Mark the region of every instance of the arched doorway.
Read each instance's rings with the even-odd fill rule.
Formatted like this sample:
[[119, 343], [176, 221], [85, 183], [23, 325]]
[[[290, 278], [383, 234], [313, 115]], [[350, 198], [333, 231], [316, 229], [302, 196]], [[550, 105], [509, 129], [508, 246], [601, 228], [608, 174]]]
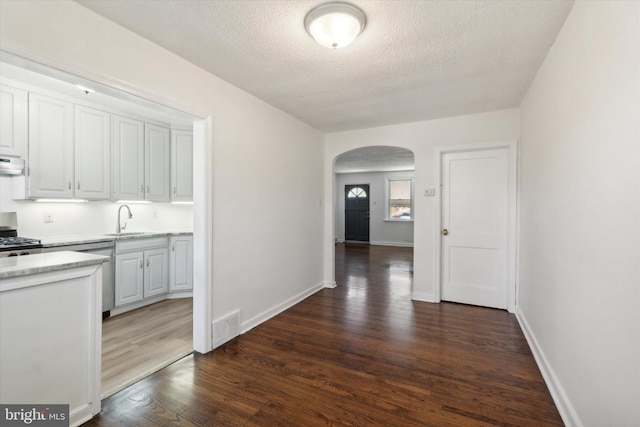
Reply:
[[[333, 166], [333, 192], [332, 196], [333, 216], [332, 229], [334, 243], [359, 242], [380, 246], [413, 247], [414, 238], [413, 183], [415, 175], [415, 159], [412, 151], [401, 147], [385, 146], [369, 146], [359, 148], [342, 153], [335, 158]], [[335, 263], [335, 246], [330, 252]], [[334, 270], [331, 276], [335, 278]]]

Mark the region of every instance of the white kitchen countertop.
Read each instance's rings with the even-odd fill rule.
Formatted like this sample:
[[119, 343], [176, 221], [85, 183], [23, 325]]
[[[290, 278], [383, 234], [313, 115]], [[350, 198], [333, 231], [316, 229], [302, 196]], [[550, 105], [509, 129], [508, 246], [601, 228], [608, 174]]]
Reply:
[[178, 229], [180, 230], [143, 231], [135, 232], [141, 234], [126, 234], [126, 231], [122, 234], [118, 236], [110, 235], [72, 235], [40, 238], [44, 248], [92, 243], [113, 241], [131, 239], [138, 239], [155, 237], [181, 235], [188, 235], [193, 234], [193, 230]]
[[44, 253], [25, 256], [20, 256], [0, 258], [0, 279], [6, 279], [48, 272], [100, 264], [108, 261], [109, 257], [84, 253], [65, 251], [60, 252]]

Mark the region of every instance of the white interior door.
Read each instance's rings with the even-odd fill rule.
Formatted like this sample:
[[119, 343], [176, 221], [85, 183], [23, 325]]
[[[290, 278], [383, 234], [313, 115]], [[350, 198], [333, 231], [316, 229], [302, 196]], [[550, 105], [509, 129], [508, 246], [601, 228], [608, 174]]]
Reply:
[[508, 215], [509, 191], [508, 148], [442, 154], [442, 175], [442, 300], [504, 309], [508, 307]]

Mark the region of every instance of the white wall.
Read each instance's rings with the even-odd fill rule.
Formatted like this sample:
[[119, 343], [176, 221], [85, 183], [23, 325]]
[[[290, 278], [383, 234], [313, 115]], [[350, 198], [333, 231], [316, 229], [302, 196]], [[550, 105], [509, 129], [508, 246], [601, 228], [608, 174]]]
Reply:
[[[143, 93], [154, 100], [211, 118], [212, 157], [206, 160], [212, 175], [213, 211], [213, 256], [210, 261], [213, 274], [213, 320], [239, 308], [242, 321], [260, 321], [281, 307], [285, 302], [323, 282], [322, 265], [317, 261], [322, 258], [323, 214], [321, 207], [323, 179], [322, 159], [323, 135], [314, 129], [139, 36], [101, 17], [72, 1], [31, 1], [27, 2], [0, 2], [0, 45], [45, 59], [47, 63], [117, 82], [120, 87]], [[282, 215], [283, 208], [295, 206], [296, 215]], [[198, 218], [203, 206], [194, 205], [194, 216]]]
[[369, 146], [395, 146], [411, 150], [415, 155], [414, 204], [414, 233], [417, 237], [414, 242], [414, 287], [412, 295], [415, 300], [433, 301], [435, 286], [435, 244], [438, 232], [435, 228], [436, 214], [435, 197], [424, 197], [425, 189], [435, 188], [436, 178], [434, 147], [484, 142], [517, 140], [520, 130], [520, 114], [518, 108], [499, 111], [397, 125], [328, 134], [326, 138], [325, 159], [325, 198], [328, 202], [325, 207], [325, 277], [332, 282], [334, 275], [335, 207], [333, 202], [335, 192], [339, 191], [334, 181], [333, 165], [336, 157], [343, 153], [357, 148]]
[[[116, 232], [117, 213], [120, 205], [106, 201], [94, 201], [86, 203], [42, 203], [31, 201], [15, 201], [11, 199], [12, 189], [12, 180], [19, 179], [0, 175], [0, 212], [17, 212], [19, 235], [24, 237], [39, 238], [112, 233]], [[191, 230], [193, 226], [193, 205], [181, 205], [166, 203], [153, 203], [149, 204], [129, 204], [134, 218], [127, 220], [127, 231], [186, 230]], [[44, 212], [51, 214], [53, 223], [44, 223]], [[124, 212], [122, 218], [123, 224], [126, 217]]]
[[370, 184], [369, 200], [370, 204], [370, 243], [382, 245], [413, 246], [413, 221], [385, 221], [387, 214], [386, 188], [386, 179], [406, 179], [415, 177], [413, 171], [405, 172], [381, 172], [336, 174], [336, 186], [335, 201], [336, 211], [335, 236], [338, 241], [344, 241], [345, 229], [345, 201], [344, 186], [354, 184]]
[[567, 425], [604, 426], [639, 426], [640, 420], [640, 183], [640, 2], [576, 2], [522, 104], [521, 177], [521, 232], [519, 298], [519, 316], [528, 333]]

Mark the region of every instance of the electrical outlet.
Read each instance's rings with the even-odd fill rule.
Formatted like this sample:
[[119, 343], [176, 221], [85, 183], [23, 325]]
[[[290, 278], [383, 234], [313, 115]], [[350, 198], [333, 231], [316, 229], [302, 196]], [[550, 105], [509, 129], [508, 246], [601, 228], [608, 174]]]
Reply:
[[435, 195], [435, 188], [430, 188], [425, 190], [425, 196], [428, 197], [434, 197]]
[[44, 222], [47, 223], [52, 223], [53, 221], [53, 217], [51, 212], [44, 212]]

